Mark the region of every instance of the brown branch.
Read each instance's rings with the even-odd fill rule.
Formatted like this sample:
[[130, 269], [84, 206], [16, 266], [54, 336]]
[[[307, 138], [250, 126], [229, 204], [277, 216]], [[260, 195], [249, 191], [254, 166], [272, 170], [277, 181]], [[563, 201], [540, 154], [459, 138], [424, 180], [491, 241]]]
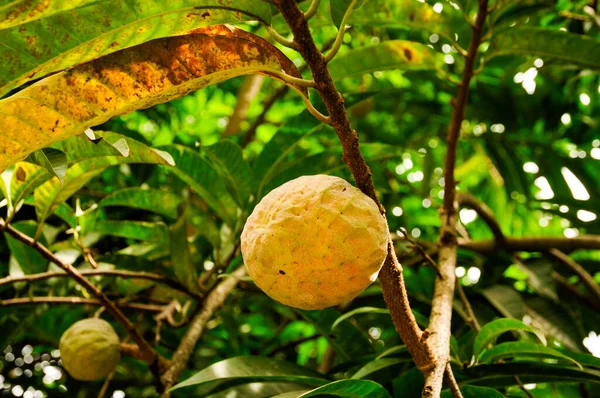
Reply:
[[144, 353], [146, 361], [151, 364], [158, 360], [160, 362], [163, 358], [158, 356], [153, 348], [141, 335], [137, 330], [134, 325], [104, 293], [90, 282], [72, 265], [64, 262], [57, 257], [47, 248], [27, 235], [26, 235], [0, 219], [0, 229], [7, 233], [16, 239], [33, 248], [46, 259], [62, 268], [79, 284], [98, 299], [124, 328], [129, 334], [136, 344], [138, 344]]
[[259, 92], [264, 81], [264, 76], [255, 74], [256, 75], [249, 75], [245, 77], [242, 84], [237, 93], [237, 102], [234, 109], [224, 130], [222, 136], [225, 137], [231, 136], [237, 134], [240, 130], [240, 126], [243, 121], [246, 120], [248, 110], [253, 100]]
[[503, 247], [499, 247], [494, 240], [485, 240], [469, 241], [459, 240], [459, 247], [484, 254], [488, 254], [503, 250], [511, 252], [517, 251], [530, 252], [543, 252], [555, 248], [561, 251], [568, 252], [579, 249], [600, 249], [600, 235], [583, 235], [574, 238], [556, 237], [526, 237], [518, 238], [506, 237]]
[[[0, 307], [6, 306], [23, 305], [48, 304], [60, 304], [81, 305], [104, 306], [105, 304], [102, 300], [96, 299], [90, 299], [75, 297], [26, 297], [22, 298], [17, 298], [2, 300], [0, 300]], [[163, 310], [163, 306], [139, 303], [123, 303], [115, 302], [114, 305], [119, 308], [141, 311], [160, 312]]]
[[565, 265], [579, 277], [581, 281], [586, 287], [589, 292], [592, 296], [593, 301], [600, 303], [600, 285], [597, 284], [592, 276], [587, 270], [568, 256], [559, 250], [552, 248], [548, 252], [551, 256], [558, 260]]
[[[357, 187], [377, 204], [383, 216], [386, 211], [378, 200], [371, 176], [371, 171], [360, 151], [359, 145], [358, 134], [351, 126], [344, 104], [344, 99], [335, 86], [323, 55], [316, 47], [308, 25], [296, 3], [292, 0], [276, 0], [272, 2], [280, 11], [294, 35], [294, 40], [298, 45], [298, 50], [306, 62], [311, 71], [317, 89], [328, 111], [331, 125], [334, 129], [341, 143], [343, 151], [342, 159], [348, 166], [356, 182]], [[421, 338], [423, 333], [418, 326], [410, 308], [403, 278], [401, 266], [397, 260], [392, 241], [390, 236], [388, 247], [388, 253], [379, 276], [384, 296], [396, 328], [418, 367], [423, 368], [429, 366], [430, 356], [427, 346], [421, 343]]]
[[449, 346], [453, 298], [456, 278], [455, 273], [457, 258], [457, 248], [456, 215], [457, 211], [456, 198], [456, 183], [454, 173], [456, 161], [456, 154], [460, 131], [468, 98], [470, 84], [473, 74], [475, 61], [482, 38], [483, 30], [488, 11], [488, 0], [479, 0], [478, 11], [469, 48], [465, 60], [465, 64], [461, 81], [456, 98], [452, 103], [454, 107], [447, 135], [447, 148], [444, 169], [445, 188], [441, 216], [440, 244], [438, 264], [440, 276], [436, 278], [435, 283], [429, 327], [430, 336], [428, 342], [433, 354], [433, 368], [425, 372], [425, 385], [423, 391], [423, 397], [439, 397], [441, 392], [443, 376], [448, 364], [450, 352]]
[[459, 280], [456, 280], [456, 290], [461, 301], [465, 309], [465, 311], [473, 328], [478, 332], [482, 329], [475, 315], [471, 305], [461, 285]]
[[446, 366], [446, 372], [445, 372], [447, 380], [450, 386], [450, 390], [453, 397], [456, 398], [463, 398], [463, 396], [460, 390], [458, 383], [453, 374], [452, 369], [450, 364], [449, 362]]
[[[79, 273], [83, 276], [112, 276], [126, 278], [141, 279], [154, 281], [172, 288], [198, 300], [203, 298], [199, 295], [190, 291], [178, 282], [158, 274], [143, 272], [138, 272], [123, 270], [110, 270], [94, 269], [92, 270], [79, 270]], [[69, 277], [70, 273], [59, 271], [49, 271], [43, 273], [33, 274], [16, 277], [10, 277], [0, 278], [0, 286], [10, 284], [21, 282], [30, 282], [57, 277]]]
[[490, 229], [494, 236], [497, 246], [502, 247], [505, 241], [505, 237], [497, 221], [495, 216], [489, 207], [485, 203], [481, 202], [471, 195], [463, 192], [458, 192], [456, 195], [456, 200], [459, 207], [466, 207], [476, 211]]
[[170, 396], [169, 389], [177, 382], [181, 373], [186, 367], [188, 361], [192, 354], [197, 342], [202, 335], [208, 322], [213, 316], [216, 311], [220, 308], [239, 281], [245, 274], [245, 267], [242, 266], [222, 280], [206, 297], [199, 312], [195, 316], [192, 320], [189, 328], [180, 343], [171, 360], [171, 365], [161, 376], [161, 381], [165, 389], [161, 396], [165, 398]]

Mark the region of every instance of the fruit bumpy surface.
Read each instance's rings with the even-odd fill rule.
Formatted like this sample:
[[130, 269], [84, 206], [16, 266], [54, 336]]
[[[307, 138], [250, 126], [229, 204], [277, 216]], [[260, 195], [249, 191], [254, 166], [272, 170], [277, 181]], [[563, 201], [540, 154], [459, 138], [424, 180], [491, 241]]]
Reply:
[[241, 239], [242, 254], [249, 274], [257, 285], [270, 297], [284, 304], [301, 309], [314, 310], [333, 306], [355, 298], [376, 279], [387, 253], [388, 231], [386, 222], [374, 201], [343, 179], [326, 175], [302, 176], [273, 190], [260, 201], [246, 222]]
[[110, 324], [102, 319], [91, 318], [78, 321], [66, 330], [61, 337], [59, 345], [63, 366], [74, 379], [85, 381], [99, 380], [109, 375], [116, 367], [120, 359], [120, 342], [118, 336]]

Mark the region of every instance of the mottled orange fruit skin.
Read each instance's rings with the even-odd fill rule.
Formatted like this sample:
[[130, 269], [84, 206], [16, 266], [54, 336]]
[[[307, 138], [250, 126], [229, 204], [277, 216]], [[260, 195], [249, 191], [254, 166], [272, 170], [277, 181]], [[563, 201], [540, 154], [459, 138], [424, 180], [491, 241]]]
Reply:
[[318, 310], [339, 304], [354, 298], [363, 291], [376, 279], [387, 253], [388, 228], [385, 220], [374, 201], [343, 179], [326, 175], [302, 176], [273, 190], [260, 201], [246, 222], [241, 238], [241, 249], [248, 272], [258, 287], [272, 298], [286, 305], [307, 310]]

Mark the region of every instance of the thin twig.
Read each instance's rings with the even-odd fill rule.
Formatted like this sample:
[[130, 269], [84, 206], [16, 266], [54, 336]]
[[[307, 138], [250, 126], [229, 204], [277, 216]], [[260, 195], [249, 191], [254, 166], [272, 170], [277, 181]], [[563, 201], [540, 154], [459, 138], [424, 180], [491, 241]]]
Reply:
[[[23, 298], [17, 298], [2, 300], [0, 300], [0, 307], [8, 306], [23, 305], [50, 304], [60, 304], [81, 305], [104, 306], [104, 302], [98, 299], [90, 299], [75, 297], [25, 297]], [[162, 306], [140, 303], [115, 302], [114, 305], [119, 308], [141, 311], [160, 312], [164, 309]]]
[[450, 389], [451, 393], [454, 398], [463, 398], [463, 396], [460, 390], [458, 383], [455, 378], [450, 364], [449, 362], [446, 366], [446, 370], [445, 372], [446, 378], [450, 387]]
[[464, 307], [470, 322], [473, 327], [475, 331], [479, 332], [481, 329], [480, 325], [475, 315], [471, 305], [461, 285], [459, 280], [457, 278], [456, 283], [456, 290], [461, 301]]
[[180, 343], [171, 360], [171, 365], [161, 376], [161, 380], [165, 390], [162, 394], [162, 398], [166, 398], [170, 396], [169, 390], [178, 380], [182, 372], [186, 367], [188, 361], [192, 354], [197, 342], [202, 335], [208, 322], [213, 316], [216, 311], [222, 306], [226, 299], [233, 290], [239, 281], [245, 274], [245, 267], [242, 266], [220, 282], [206, 297], [199, 312], [195, 316], [191, 322], [189, 328]]
[[[289, 91], [290, 87], [286, 85], [283, 85], [274, 92], [269, 98], [265, 100], [261, 114], [257, 118], [248, 129], [245, 135], [243, 140], [242, 147], [244, 147], [254, 140], [256, 133], [257, 128], [261, 125], [266, 122], [266, 116], [269, 111], [277, 101], [281, 98]], [[322, 52], [326, 51], [331, 48], [331, 47], [335, 41], [335, 38], [330, 40], [323, 45]], [[305, 64], [299, 67], [299, 72], [302, 73], [309, 67]]]
[[[183, 293], [198, 300], [202, 299], [202, 296], [192, 292], [176, 281], [165, 277], [161, 275], [147, 272], [139, 272], [123, 270], [112, 270], [95, 269], [91, 270], [78, 270], [82, 276], [103, 276], [150, 280], [167, 286]], [[29, 283], [35, 281], [58, 277], [69, 277], [70, 273], [59, 271], [50, 271], [42, 273], [25, 275], [16, 277], [10, 277], [0, 278], [0, 286], [14, 283], [25, 282]]]
[[480, 44], [488, 10], [488, 0], [479, 0], [478, 10], [473, 33], [466, 58], [462, 78], [455, 101], [453, 101], [453, 110], [447, 136], [447, 147], [444, 170], [445, 187], [441, 217], [440, 244], [438, 266], [441, 276], [436, 278], [429, 327], [430, 337], [428, 341], [434, 356], [434, 366], [425, 373], [425, 385], [423, 391], [423, 397], [428, 398], [439, 397], [450, 354], [449, 343], [450, 342], [452, 309], [456, 277], [455, 273], [457, 258], [456, 214], [457, 212], [455, 171], [457, 147], [462, 123], [468, 98], [470, 83], [473, 76], [474, 65]]
[[320, 4], [320, 0], [312, 0], [310, 6], [304, 14], [304, 17], [307, 21], [311, 19], [317, 12]]
[[571, 258], [559, 250], [554, 248], [547, 251], [551, 256], [558, 260], [565, 265], [579, 277], [581, 281], [586, 287], [589, 292], [592, 296], [594, 301], [600, 303], [600, 286], [595, 281], [592, 275], [583, 267]]
[[159, 362], [164, 358], [159, 356], [153, 348], [141, 335], [137, 330], [134, 325], [119, 309], [102, 291], [92, 284], [76, 269], [70, 264], [63, 262], [47, 248], [37, 241], [8, 224], [6, 224], [4, 220], [0, 219], [0, 229], [14, 238], [31, 247], [39, 253], [46, 259], [62, 268], [79, 284], [98, 299], [125, 329], [131, 337], [141, 348], [145, 355], [145, 360], [150, 363], [154, 363], [158, 358]]
[[348, 20], [352, 12], [354, 7], [356, 4], [357, 0], [352, 0], [348, 6], [342, 20], [337, 34], [333, 45], [331, 49], [324, 57], [326, 63], [328, 63], [333, 59], [340, 49], [343, 42], [343, 38], [345, 34], [346, 26]]
[[582, 235], [574, 238], [556, 237], [524, 237], [518, 238], [506, 237], [503, 248], [499, 246], [494, 239], [490, 240], [459, 241], [459, 247], [484, 254], [489, 254], [503, 250], [510, 252], [518, 251], [529, 252], [543, 252], [555, 248], [564, 252], [569, 252], [578, 249], [600, 249], [600, 235]]

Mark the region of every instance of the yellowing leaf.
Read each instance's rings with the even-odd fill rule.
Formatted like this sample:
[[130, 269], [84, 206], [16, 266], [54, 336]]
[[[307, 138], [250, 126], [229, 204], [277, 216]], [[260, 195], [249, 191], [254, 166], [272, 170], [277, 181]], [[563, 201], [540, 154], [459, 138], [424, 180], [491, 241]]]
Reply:
[[293, 63], [281, 52], [262, 38], [230, 26], [219, 25], [198, 29], [188, 35], [159, 39], [117, 52], [44, 79], [12, 96], [0, 101], [0, 171], [36, 150], [48, 146], [57, 141], [82, 133], [88, 128], [102, 123], [114, 116], [168, 101], [204, 87], [240, 75], [254, 73], [273, 75], [281, 71], [299, 78], [299, 73]]

